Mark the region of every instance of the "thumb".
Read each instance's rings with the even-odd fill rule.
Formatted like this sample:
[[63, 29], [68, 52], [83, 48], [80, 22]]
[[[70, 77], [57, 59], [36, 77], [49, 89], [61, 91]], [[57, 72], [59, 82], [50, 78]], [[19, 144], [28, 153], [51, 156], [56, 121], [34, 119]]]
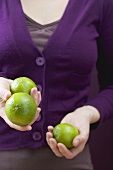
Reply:
[[78, 146], [80, 144], [85, 144], [87, 141], [89, 137], [89, 130], [86, 131], [82, 130], [84, 131], [80, 131], [79, 130], [80, 134], [74, 138], [73, 143], [74, 146]]
[[4, 88], [0, 88], [0, 98], [4, 100], [5, 101], [11, 96], [11, 92], [8, 90]]

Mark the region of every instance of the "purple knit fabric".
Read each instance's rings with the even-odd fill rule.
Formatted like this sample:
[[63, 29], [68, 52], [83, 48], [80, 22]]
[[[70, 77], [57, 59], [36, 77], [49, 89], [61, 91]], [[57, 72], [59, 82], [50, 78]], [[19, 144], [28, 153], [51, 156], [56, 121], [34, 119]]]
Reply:
[[[21, 76], [25, 76], [29, 77], [35, 81], [38, 87], [41, 87], [42, 99], [40, 106], [42, 108], [40, 120], [35, 122], [31, 131], [22, 132], [12, 129], [6, 124], [2, 118], [0, 118], [0, 149], [3, 150], [21, 148], [39, 148], [46, 145], [46, 133], [48, 125], [57, 125], [65, 115], [70, 112], [81, 106], [89, 104], [96, 107], [99, 111], [101, 115], [101, 119], [100, 123], [113, 117], [113, 0], [77, 0], [70, 0], [63, 15], [54, 32], [47, 42], [42, 52], [36, 47], [30, 35], [22, 8], [19, 0], [1, 0], [0, 3], [0, 76], [6, 77], [12, 79]], [[90, 87], [90, 80], [91, 72], [97, 63], [97, 66], [101, 92], [94, 98], [91, 101], [87, 102], [88, 95]]]

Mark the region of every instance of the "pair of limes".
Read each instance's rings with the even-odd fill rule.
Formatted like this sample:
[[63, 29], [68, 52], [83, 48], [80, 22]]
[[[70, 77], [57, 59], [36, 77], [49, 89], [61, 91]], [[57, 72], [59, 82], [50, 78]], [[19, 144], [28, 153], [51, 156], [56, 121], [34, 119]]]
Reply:
[[5, 110], [7, 116], [9, 120], [15, 124], [22, 126], [27, 125], [32, 122], [36, 114], [36, 112], [37, 108], [35, 100], [30, 96], [30, 92], [33, 87], [36, 87], [36, 84], [30, 78], [24, 77], [19, 77], [14, 80], [11, 85], [10, 88], [12, 94], [10, 98], [6, 101]]

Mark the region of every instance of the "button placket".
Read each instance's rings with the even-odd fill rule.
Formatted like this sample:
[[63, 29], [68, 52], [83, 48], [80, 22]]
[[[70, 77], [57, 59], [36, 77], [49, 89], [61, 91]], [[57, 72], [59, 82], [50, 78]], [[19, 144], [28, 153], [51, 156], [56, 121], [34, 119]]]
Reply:
[[42, 87], [39, 83], [37, 86], [38, 91], [42, 92]]
[[42, 137], [40, 132], [36, 131], [38, 132], [34, 132], [32, 137], [34, 137], [32, 138], [36, 141], [39, 141]]
[[40, 121], [42, 116], [41, 117], [41, 112], [36, 120], [36, 122], [39, 122]]
[[42, 57], [37, 57], [36, 62], [37, 65], [39, 66], [43, 66], [45, 63], [45, 59]]

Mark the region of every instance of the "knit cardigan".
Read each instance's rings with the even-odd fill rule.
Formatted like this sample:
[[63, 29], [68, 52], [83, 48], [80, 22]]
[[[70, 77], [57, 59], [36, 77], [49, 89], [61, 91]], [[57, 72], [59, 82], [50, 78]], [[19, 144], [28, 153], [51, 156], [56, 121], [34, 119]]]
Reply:
[[[38, 148], [47, 145], [45, 135], [48, 125], [55, 125], [59, 123], [66, 114], [75, 110], [75, 109], [84, 105], [90, 105], [95, 107], [99, 110], [101, 117], [100, 123], [113, 117], [113, 0], [69, 0], [66, 8], [54, 32], [47, 42], [42, 52], [39, 51], [33, 42], [26, 24], [25, 18], [20, 1], [21, 0], [0, 0], [0, 76], [12, 79], [22, 76], [27, 76], [37, 83], [37, 87], [41, 88], [42, 100], [40, 105], [41, 109], [40, 118], [33, 125], [32, 131], [21, 132], [10, 128], [1, 117], [0, 120], [0, 150], [7, 150], [19, 148]], [[87, 101], [90, 88], [91, 73], [96, 64], [97, 67], [100, 86], [100, 92], [91, 101]]]

